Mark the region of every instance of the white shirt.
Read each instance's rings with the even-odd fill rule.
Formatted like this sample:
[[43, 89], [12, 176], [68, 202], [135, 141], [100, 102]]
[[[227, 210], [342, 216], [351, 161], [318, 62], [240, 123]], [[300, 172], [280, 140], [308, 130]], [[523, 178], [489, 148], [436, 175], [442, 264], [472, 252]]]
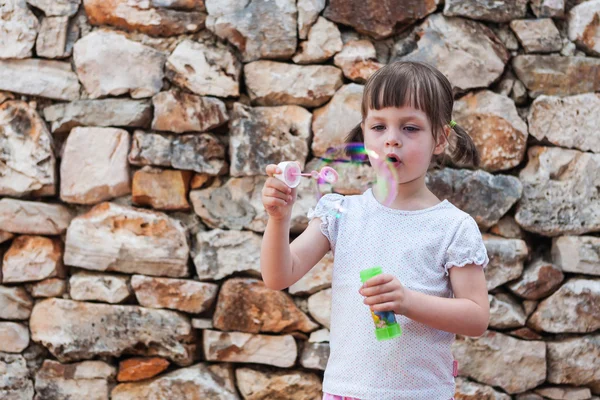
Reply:
[[449, 400], [454, 396], [455, 388], [451, 345], [455, 338], [454, 334], [429, 327], [400, 315], [395, 316], [403, 331], [401, 337], [381, 342], [376, 341], [374, 323], [359, 291], [361, 284], [359, 272], [364, 269], [381, 266], [384, 273], [394, 274], [406, 288], [431, 295], [449, 298], [454, 297], [448, 275], [449, 268], [473, 263], [485, 267], [489, 261], [480, 232], [474, 219], [445, 200], [435, 206], [421, 210], [411, 211], [396, 210], [380, 204], [369, 189], [361, 195], [351, 196], [328, 194], [321, 198], [314, 210], [309, 211], [308, 218], [321, 218], [321, 231], [328, 239], [334, 255], [330, 343], [331, 352], [324, 376], [323, 391], [329, 394], [354, 397], [364, 400]]

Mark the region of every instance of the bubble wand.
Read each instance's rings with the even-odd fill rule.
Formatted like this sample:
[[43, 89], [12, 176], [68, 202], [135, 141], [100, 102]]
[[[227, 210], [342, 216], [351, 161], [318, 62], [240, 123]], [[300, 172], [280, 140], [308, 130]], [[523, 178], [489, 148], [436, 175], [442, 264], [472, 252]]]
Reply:
[[294, 161], [285, 161], [279, 163], [277, 166], [281, 173], [273, 175], [278, 179], [285, 183], [288, 187], [293, 188], [297, 187], [300, 183], [302, 177], [309, 177], [315, 179], [319, 184], [324, 183], [333, 184], [337, 182], [339, 177], [337, 172], [332, 167], [326, 166], [319, 171], [314, 170], [309, 173], [302, 173], [300, 165]]

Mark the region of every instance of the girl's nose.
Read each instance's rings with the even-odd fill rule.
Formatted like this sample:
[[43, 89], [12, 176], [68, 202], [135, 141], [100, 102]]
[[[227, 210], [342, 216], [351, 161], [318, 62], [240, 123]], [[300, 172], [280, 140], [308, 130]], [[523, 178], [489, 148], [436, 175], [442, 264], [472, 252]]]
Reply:
[[385, 145], [391, 147], [398, 147], [398, 148], [402, 147], [402, 145], [401, 141], [396, 138], [395, 136], [391, 135], [386, 139]]

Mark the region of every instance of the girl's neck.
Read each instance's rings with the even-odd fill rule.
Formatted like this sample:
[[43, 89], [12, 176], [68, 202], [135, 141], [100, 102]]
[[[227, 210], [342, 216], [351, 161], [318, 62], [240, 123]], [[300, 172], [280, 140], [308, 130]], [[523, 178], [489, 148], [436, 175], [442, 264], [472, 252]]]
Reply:
[[440, 200], [429, 190], [425, 184], [425, 174], [414, 180], [398, 184], [384, 179], [378, 179], [373, 188], [373, 194], [376, 200], [390, 208], [410, 211], [418, 210], [431, 207], [440, 203]]

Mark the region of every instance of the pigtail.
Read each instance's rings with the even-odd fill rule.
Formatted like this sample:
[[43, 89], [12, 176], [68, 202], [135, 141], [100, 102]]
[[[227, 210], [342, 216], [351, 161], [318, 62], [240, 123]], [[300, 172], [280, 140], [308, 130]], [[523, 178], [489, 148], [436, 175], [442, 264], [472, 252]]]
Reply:
[[467, 131], [454, 122], [452, 128], [455, 134], [450, 146], [450, 155], [452, 162], [461, 165], [470, 165], [474, 167], [478, 167], [480, 163], [480, 156], [473, 140], [467, 132]]

